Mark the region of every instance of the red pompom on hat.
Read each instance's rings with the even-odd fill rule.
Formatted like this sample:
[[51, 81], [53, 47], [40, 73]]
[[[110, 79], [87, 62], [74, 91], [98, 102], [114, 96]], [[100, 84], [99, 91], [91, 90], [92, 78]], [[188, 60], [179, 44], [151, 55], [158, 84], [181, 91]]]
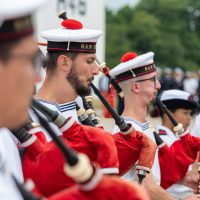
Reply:
[[82, 23], [76, 20], [72, 19], [66, 19], [64, 20], [63, 20], [61, 24], [64, 28], [76, 30], [77, 29], [82, 29], [83, 27]]
[[128, 52], [124, 54], [121, 58], [121, 62], [126, 62], [133, 59], [138, 56], [135, 52]]

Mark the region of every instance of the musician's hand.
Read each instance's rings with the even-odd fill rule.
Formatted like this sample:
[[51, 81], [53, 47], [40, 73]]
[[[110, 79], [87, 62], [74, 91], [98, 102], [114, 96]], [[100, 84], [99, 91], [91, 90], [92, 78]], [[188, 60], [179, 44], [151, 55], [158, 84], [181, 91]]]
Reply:
[[189, 187], [195, 191], [195, 193], [200, 193], [199, 177], [199, 175], [197, 171], [198, 170], [194, 170], [187, 172], [187, 173], [183, 179], [183, 180], [179, 183], [184, 185], [188, 187]]
[[183, 199], [186, 200], [194, 200], [198, 199], [196, 200], [200, 199], [200, 194], [192, 194], [194, 195], [190, 195], [189, 197]]

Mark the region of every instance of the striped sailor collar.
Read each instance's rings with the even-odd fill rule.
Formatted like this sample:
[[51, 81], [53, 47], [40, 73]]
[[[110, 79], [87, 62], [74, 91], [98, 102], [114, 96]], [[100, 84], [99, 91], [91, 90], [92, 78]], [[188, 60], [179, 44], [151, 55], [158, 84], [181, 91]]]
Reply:
[[47, 100], [38, 98], [37, 100], [43, 103], [50, 104], [50, 105], [54, 105], [60, 112], [64, 112], [70, 110], [75, 110], [76, 108], [76, 102], [74, 101], [69, 102], [60, 104], [58, 104], [54, 102]]
[[167, 127], [162, 125], [158, 125], [157, 127], [158, 133], [160, 130], [164, 130], [166, 133], [166, 135], [173, 139], [175, 139], [176, 137], [176, 139], [179, 138], [176, 134], [175, 134]]
[[140, 127], [141, 127], [142, 131], [144, 131], [148, 129], [149, 129], [149, 122], [145, 121], [147, 122], [142, 123], [138, 121], [133, 119], [134, 118], [126, 117], [122, 117], [124, 118], [126, 122], [132, 122], [136, 124]]

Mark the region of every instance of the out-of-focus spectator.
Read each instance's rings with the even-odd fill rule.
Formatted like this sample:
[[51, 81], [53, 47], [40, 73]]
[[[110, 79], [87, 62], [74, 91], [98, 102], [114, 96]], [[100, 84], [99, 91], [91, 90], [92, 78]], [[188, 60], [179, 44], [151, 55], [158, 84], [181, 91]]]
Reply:
[[187, 71], [186, 74], [185, 79], [183, 83], [183, 87], [184, 91], [185, 91], [191, 94], [192, 95], [196, 95], [198, 87], [198, 77], [193, 73], [195, 72]]
[[193, 96], [193, 99], [197, 102], [199, 102], [199, 98], [197, 93], [198, 91], [199, 83], [197, 75], [193, 72], [187, 71], [186, 74], [183, 84], [183, 87], [184, 91], [188, 92], [189, 93]]
[[[114, 108], [116, 103], [115, 100], [116, 94], [114, 88], [110, 85], [110, 81], [109, 81], [108, 77], [107, 77], [103, 75], [102, 75], [100, 79], [99, 80], [99, 88], [101, 92], [102, 95], [106, 98], [110, 105]], [[104, 105], [102, 105], [103, 112], [103, 116], [106, 118], [111, 118], [111, 116], [110, 112], [106, 109]]]
[[174, 86], [174, 81], [172, 75], [172, 69], [170, 68], [164, 68], [163, 71], [163, 73], [160, 79], [161, 88], [159, 92], [160, 92], [164, 90], [168, 90], [173, 88]]
[[176, 68], [175, 67], [173, 76], [174, 78], [174, 84], [173, 89], [183, 90], [183, 85], [184, 73], [182, 69], [180, 68]]
[[160, 80], [162, 76], [162, 69], [159, 67], [157, 67], [157, 78]]
[[199, 69], [197, 74], [198, 76], [198, 85], [197, 94], [199, 101], [199, 106], [200, 104], [200, 71]]
[[191, 133], [193, 135], [197, 137], [200, 137], [200, 114], [198, 114], [195, 119], [195, 121], [192, 128]]

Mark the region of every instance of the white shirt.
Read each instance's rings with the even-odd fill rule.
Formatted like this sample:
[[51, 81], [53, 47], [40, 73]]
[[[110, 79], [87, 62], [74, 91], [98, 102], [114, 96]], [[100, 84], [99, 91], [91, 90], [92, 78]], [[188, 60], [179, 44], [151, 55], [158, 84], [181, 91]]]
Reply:
[[176, 141], [180, 139], [171, 131], [171, 130], [166, 127], [162, 125], [158, 125], [156, 128], [158, 133], [159, 133], [161, 129], [162, 130], [167, 134], [159, 134], [159, 136], [164, 140], [162, 141], [166, 141], [165, 142], [169, 147]]
[[186, 78], [183, 82], [183, 87], [184, 91], [185, 91], [191, 94], [191, 95], [195, 95], [197, 91], [198, 87], [198, 79], [194, 78]]
[[79, 95], [75, 100], [75, 101], [79, 106], [80, 108], [84, 108], [83, 104], [83, 100], [82, 99]]
[[195, 119], [195, 121], [191, 131], [191, 133], [193, 136], [200, 137], [200, 114], [198, 114]]
[[21, 161], [20, 159], [18, 150], [10, 134], [12, 134], [6, 129], [1, 127], [0, 132], [0, 199], [3, 200], [22, 200], [22, 198], [18, 190], [15, 185], [14, 181], [11, 177], [11, 173], [14, 175], [19, 182], [23, 182], [23, 178], [21, 165]]
[[[138, 131], [142, 132], [146, 135], [149, 136], [155, 143], [155, 139], [152, 131], [149, 127], [149, 122], [141, 123], [133, 119], [128, 117], [124, 117], [125, 121], [132, 124], [134, 128]], [[156, 183], [160, 185], [160, 169], [158, 157], [158, 148], [155, 155], [155, 157], [152, 169], [152, 173], [155, 179]], [[135, 166], [133, 166], [126, 174], [121, 177], [128, 180], [132, 180], [135, 179], [134, 172]], [[119, 132], [119, 128], [116, 126], [115, 125], [113, 132], [114, 133], [115, 133]]]
[[[166, 127], [162, 125], [161, 125], [157, 126], [157, 128], [158, 134], [160, 131], [161, 130], [167, 134], [159, 134], [159, 135], [164, 142], [166, 142], [169, 147], [176, 141], [179, 140], [179, 136], [178, 138], [171, 130]], [[190, 192], [190, 191], [192, 192], [193, 191], [189, 188], [185, 186], [177, 184], [173, 184], [172, 186], [167, 189], [167, 191], [173, 195], [174, 196], [180, 197], [179, 196], [179, 194], [181, 194], [185, 192]], [[191, 169], [191, 167], [188, 168]]]

